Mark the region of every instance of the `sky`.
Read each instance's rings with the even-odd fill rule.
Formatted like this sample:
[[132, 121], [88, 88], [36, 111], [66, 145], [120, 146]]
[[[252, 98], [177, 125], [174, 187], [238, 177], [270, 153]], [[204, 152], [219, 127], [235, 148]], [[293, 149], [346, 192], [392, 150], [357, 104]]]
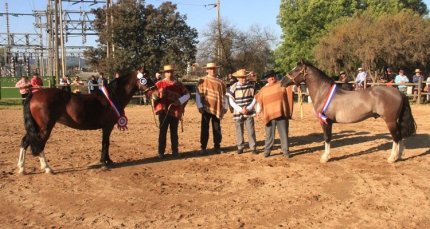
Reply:
[[[280, 39], [282, 32], [280, 27], [277, 23], [277, 17], [279, 10], [280, 0], [220, 0], [220, 12], [222, 20], [227, 20], [230, 24], [241, 30], [246, 31], [253, 25], [258, 25], [263, 28], [267, 28]], [[215, 7], [209, 5], [216, 3], [216, 0], [170, 0], [177, 5], [178, 11], [182, 14], [187, 15], [187, 21], [188, 25], [196, 29], [200, 34], [208, 29], [210, 22], [217, 20], [217, 12]], [[0, 0], [0, 12], [5, 12], [5, 4], [7, 1], [10, 13], [30, 13], [34, 10], [45, 10], [47, 5], [47, 0]], [[36, 30], [33, 25], [35, 21], [34, 17], [30, 16], [11, 17], [10, 18], [10, 32], [15, 33], [34, 33]], [[77, 10], [81, 9], [87, 11], [92, 8], [103, 7], [103, 4], [98, 4], [91, 6], [87, 3], [73, 4], [63, 0], [63, 10]], [[87, 44], [82, 44], [82, 40], [79, 36], [70, 38], [67, 45], [95, 45], [97, 36], [87, 36]], [[0, 18], [0, 33], [6, 33], [6, 22], [4, 16]], [[145, 0], [146, 4], [160, 5], [165, 0]], [[430, 6], [430, 0], [424, 0], [428, 7]]]
[[[253, 25], [258, 25], [263, 28], [267, 28], [280, 38], [281, 30], [279, 26], [276, 22], [276, 18], [279, 10], [280, 0], [220, 0], [220, 10], [221, 18], [228, 21], [232, 25], [241, 30], [247, 30]], [[199, 34], [207, 30], [209, 23], [217, 19], [217, 12], [215, 7], [209, 5], [216, 3], [216, 0], [170, 0], [177, 5], [178, 11], [182, 14], [187, 15], [187, 22], [189, 26], [196, 28]], [[32, 13], [33, 10], [45, 10], [47, 5], [47, 0], [0, 0], [0, 12], [5, 12], [5, 3], [8, 2], [9, 13]], [[36, 31], [33, 25], [35, 21], [34, 17], [30, 16], [23, 16], [17, 17], [9, 16], [10, 26], [10, 33], [35, 33]], [[91, 6], [88, 4], [73, 4], [64, 0], [63, 5], [63, 10], [77, 10], [81, 9], [86, 11], [92, 8], [103, 7], [103, 3]], [[96, 36], [87, 36], [87, 44], [82, 44], [82, 39], [79, 37], [69, 39], [68, 45], [95, 45]], [[4, 16], [0, 18], [0, 33], [6, 33], [6, 21]], [[145, 3], [157, 6], [161, 4], [165, 0], [146, 0]]]

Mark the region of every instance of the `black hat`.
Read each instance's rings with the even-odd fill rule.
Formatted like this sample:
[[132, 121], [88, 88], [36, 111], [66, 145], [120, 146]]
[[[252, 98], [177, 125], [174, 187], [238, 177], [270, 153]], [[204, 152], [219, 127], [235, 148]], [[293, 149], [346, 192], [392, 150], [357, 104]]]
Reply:
[[270, 76], [276, 76], [276, 72], [274, 70], [270, 70], [266, 72], [265, 72], [262, 77], [262, 79], [265, 79], [269, 77]]

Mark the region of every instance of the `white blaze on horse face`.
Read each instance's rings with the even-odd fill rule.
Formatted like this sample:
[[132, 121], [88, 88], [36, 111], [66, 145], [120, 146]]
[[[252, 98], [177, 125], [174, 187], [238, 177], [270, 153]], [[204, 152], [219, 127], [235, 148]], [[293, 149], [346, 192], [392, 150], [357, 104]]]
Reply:
[[24, 172], [25, 156], [26, 150], [24, 148], [20, 148], [19, 158], [17, 166], [19, 170], [18, 169], [18, 173], [23, 174]]
[[47, 164], [45, 156], [43, 150], [39, 155], [40, 165], [41, 163], [41, 169], [46, 171], [44, 172], [46, 173], [52, 173], [52, 170], [48, 164]]

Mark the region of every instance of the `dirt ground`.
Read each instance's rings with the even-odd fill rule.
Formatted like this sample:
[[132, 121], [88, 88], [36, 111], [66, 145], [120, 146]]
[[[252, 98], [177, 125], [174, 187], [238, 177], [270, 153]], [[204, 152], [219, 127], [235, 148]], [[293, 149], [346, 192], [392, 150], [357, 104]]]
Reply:
[[[306, 228], [430, 228], [430, 105], [411, 106], [418, 126], [417, 135], [406, 140], [406, 148], [403, 161], [393, 164], [386, 163], [392, 142], [382, 119], [371, 119], [355, 124], [334, 124], [331, 160], [326, 164], [320, 164], [319, 157], [324, 148], [321, 129], [308, 104], [304, 107], [304, 118], [300, 119], [297, 105], [294, 120], [290, 121], [290, 136], [289, 141], [292, 158], [286, 159], [281, 156], [278, 141], [272, 157], [267, 158], [247, 152], [236, 155], [234, 124], [230, 113], [222, 120], [223, 146], [227, 154], [198, 155], [200, 128], [200, 117], [194, 105], [190, 104], [185, 115], [183, 125], [184, 132], [180, 134], [180, 158], [172, 158], [168, 147], [166, 160], [159, 160], [157, 156], [158, 130], [149, 106], [132, 106], [125, 109], [129, 120], [129, 131], [121, 132], [115, 129], [111, 137], [110, 156], [116, 163], [112, 169], [104, 170], [90, 165], [99, 160], [101, 147], [101, 131], [79, 131], [60, 125], [56, 126], [46, 148], [45, 154], [56, 175], [42, 174], [38, 159], [28, 154], [26, 162], [27, 175], [18, 175], [16, 167], [20, 140], [24, 132], [21, 107], [0, 108], [0, 228], [7, 228], [242, 228], [271, 228], [275, 227]], [[256, 121], [258, 148], [262, 150], [264, 143], [264, 130], [262, 121]]]

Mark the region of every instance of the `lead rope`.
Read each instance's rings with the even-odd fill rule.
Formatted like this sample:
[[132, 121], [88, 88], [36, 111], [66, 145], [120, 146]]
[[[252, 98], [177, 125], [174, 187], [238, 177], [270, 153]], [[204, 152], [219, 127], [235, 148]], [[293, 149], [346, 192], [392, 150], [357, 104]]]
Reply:
[[159, 127], [157, 121], [156, 120], [156, 116], [154, 108], [154, 100], [151, 96], [151, 105], [154, 121], [154, 122], [157, 128]]

